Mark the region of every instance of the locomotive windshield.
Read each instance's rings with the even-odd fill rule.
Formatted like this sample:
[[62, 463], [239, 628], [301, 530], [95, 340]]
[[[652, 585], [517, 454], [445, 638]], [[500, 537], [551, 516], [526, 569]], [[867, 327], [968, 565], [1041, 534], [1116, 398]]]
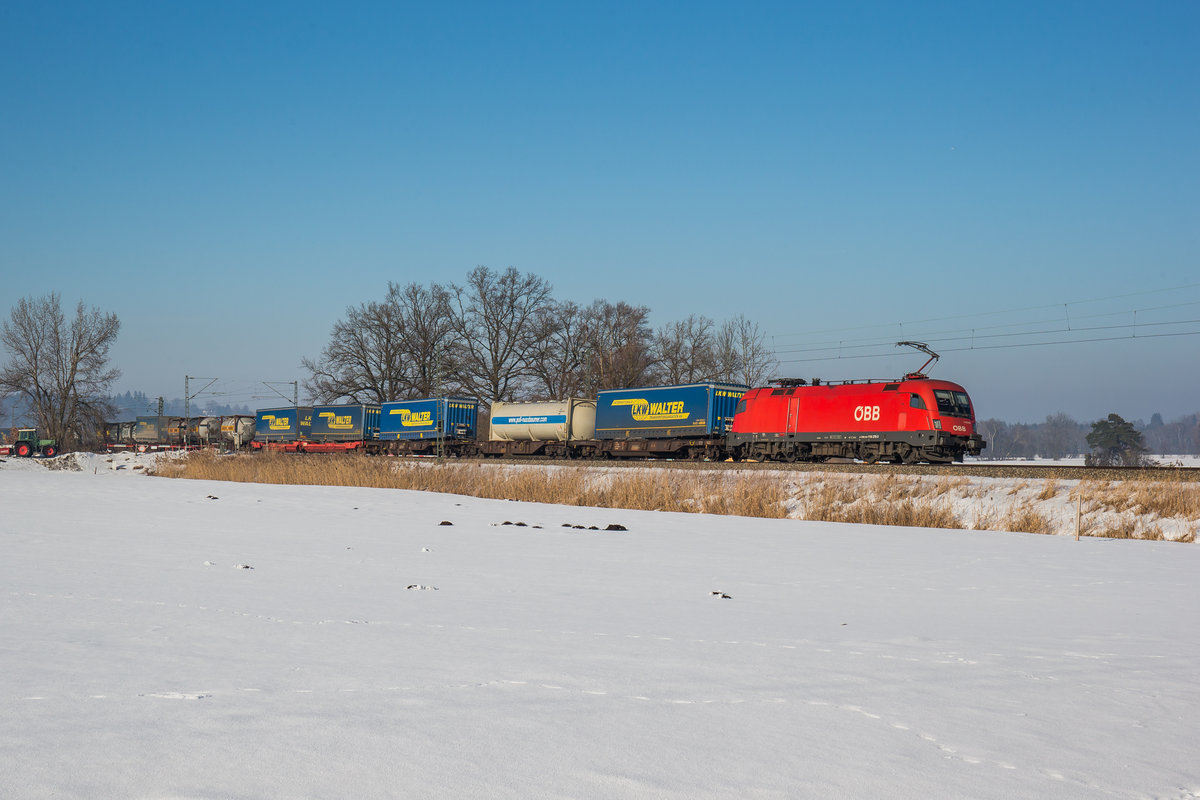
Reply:
[[965, 392], [935, 389], [934, 394], [939, 412], [945, 415], [970, 418], [972, 413], [969, 397]]

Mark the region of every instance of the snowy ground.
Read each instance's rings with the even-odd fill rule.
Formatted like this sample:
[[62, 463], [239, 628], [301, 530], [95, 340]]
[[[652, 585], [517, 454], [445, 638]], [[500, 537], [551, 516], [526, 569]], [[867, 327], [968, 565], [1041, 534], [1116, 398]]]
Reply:
[[[83, 472], [52, 471], [12, 458], [1, 464], [0, 785], [4, 798], [591, 797], [1200, 798], [1199, 608], [1195, 594], [1200, 548], [1172, 543], [858, 526], [547, 506], [398, 491], [208, 483], [142, 477], [128, 459], [85, 461]], [[579, 530], [563, 524], [605, 527], [616, 522], [628, 531]]]
[[[1086, 462], [1083, 456], [1058, 459], [1049, 459], [1038, 457], [1030, 459], [1009, 459], [992, 460], [984, 458], [966, 458], [966, 464], [993, 465], [1083, 466]], [[1178, 455], [1166, 454], [1147, 456], [1152, 461], [1163, 466], [1200, 467], [1200, 457], [1192, 455]]]

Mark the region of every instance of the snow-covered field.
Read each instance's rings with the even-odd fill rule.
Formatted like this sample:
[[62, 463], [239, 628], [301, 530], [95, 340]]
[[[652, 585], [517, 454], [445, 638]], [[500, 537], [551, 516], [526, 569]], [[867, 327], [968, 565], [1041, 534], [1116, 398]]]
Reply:
[[0, 577], [0, 796], [7, 798], [779, 797], [860, 798], [1200, 798], [1200, 605], [1196, 601], [1200, 548], [1173, 543], [844, 525], [538, 505], [399, 491], [210, 483], [142, 477], [134, 459], [94, 459], [73, 473], [10, 459], [0, 465]]

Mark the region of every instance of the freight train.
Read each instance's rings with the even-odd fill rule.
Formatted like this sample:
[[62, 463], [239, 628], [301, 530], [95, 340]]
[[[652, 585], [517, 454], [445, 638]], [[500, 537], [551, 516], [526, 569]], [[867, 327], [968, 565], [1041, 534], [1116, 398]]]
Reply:
[[237, 450], [249, 445], [255, 434], [255, 416], [245, 415], [205, 416], [188, 418], [172, 416], [139, 416], [134, 421], [105, 423], [102, 433], [106, 449], [110, 451], [126, 450], [144, 452], [201, 447], [221, 447]]
[[444, 397], [378, 404], [294, 406], [259, 410], [255, 417], [195, 418], [141, 418], [135, 423], [113, 424], [123, 444], [140, 450], [222, 443], [229, 447], [292, 452], [359, 452], [375, 454], [498, 458], [532, 456], [567, 459], [662, 458], [701, 460], [822, 461], [835, 458], [902, 463], [950, 463], [981, 452], [986, 443], [975, 431], [974, 411], [966, 390], [956, 383], [932, 379], [918, 372], [894, 381], [879, 380], [830, 382], [783, 379], [762, 388], [716, 382], [600, 391], [595, 399], [575, 398], [535, 403], [493, 403], [486, 437], [479, 436], [480, 401], [467, 397]]

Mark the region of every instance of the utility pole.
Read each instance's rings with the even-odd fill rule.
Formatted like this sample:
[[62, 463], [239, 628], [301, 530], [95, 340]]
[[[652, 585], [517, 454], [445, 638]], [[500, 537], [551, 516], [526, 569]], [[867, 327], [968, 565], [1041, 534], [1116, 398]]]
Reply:
[[268, 388], [283, 399], [288, 400], [287, 396], [282, 393], [275, 387], [278, 385], [291, 385], [293, 389], [292, 406], [298, 408], [298, 381], [262, 381], [263, 385]]
[[[183, 441], [185, 449], [188, 445], [191, 431], [190, 427], [191, 423], [190, 404], [191, 399], [197, 396], [219, 379], [215, 378], [210, 379], [208, 383], [194, 394], [190, 393], [190, 380], [194, 377], [185, 375], [185, 389], [184, 396], [185, 404], [184, 429]], [[203, 378], [194, 378], [197, 380], [203, 380]], [[199, 433], [197, 425], [197, 434]]]
[[445, 433], [449, 408], [448, 404], [442, 396], [442, 358], [443, 352], [440, 342], [435, 348], [435, 364], [434, 385], [437, 408], [439, 413], [439, 419], [437, 435], [437, 460], [439, 464], [443, 461], [445, 453]]

